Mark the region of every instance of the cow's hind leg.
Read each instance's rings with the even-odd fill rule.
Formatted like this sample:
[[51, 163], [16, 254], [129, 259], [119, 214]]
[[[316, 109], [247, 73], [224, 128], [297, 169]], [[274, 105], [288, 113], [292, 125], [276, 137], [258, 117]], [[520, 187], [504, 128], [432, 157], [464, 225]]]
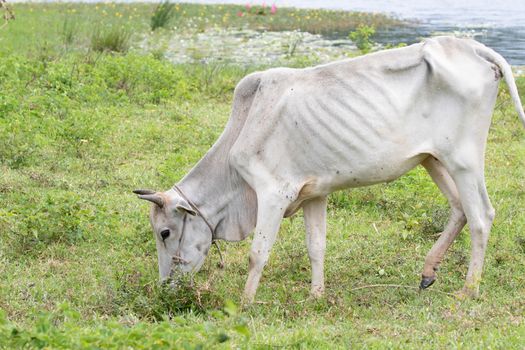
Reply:
[[458, 147], [453, 156], [445, 157], [442, 161], [453, 178], [458, 190], [462, 207], [465, 213], [471, 232], [471, 258], [467, 274], [465, 285], [461, 293], [466, 296], [475, 297], [479, 294], [479, 287], [487, 244], [490, 231], [495, 214], [494, 208], [491, 205], [485, 184], [484, 173], [484, 167], [482, 145], [470, 144], [463, 147]]
[[421, 290], [427, 288], [434, 283], [436, 276], [436, 272], [446, 252], [454, 240], [461, 231], [467, 222], [461, 204], [458, 192], [455, 183], [443, 165], [434, 157], [430, 155], [422, 164], [438, 187], [447, 199], [451, 209], [449, 219], [444, 230], [440, 235], [438, 239], [429, 252], [426, 257], [422, 275], [422, 279], [420, 285]]
[[303, 205], [304, 219], [306, 230], [306, 242], [312, 270], [311, 291], [311, 295], [315, 298], [322, 296], [324, 292], [324, 259], [326, 244], [326, 216], [327, 200], [326, 196], [316, 198], [306, 201]]
[[273, 195], [266, 193], [257, 193], [258, 212], [257, 213], [257, 222], [249, 258], [249, 267], [248, 276], [244, 292], [244, 302], [249, 303], [253, 302], [254, 297], [262, 274], [263, 269], [268, 260], [271, 249], [276, 239], [278, 231], [286, 209], [290, 203], [287, 199], [277, 195]]

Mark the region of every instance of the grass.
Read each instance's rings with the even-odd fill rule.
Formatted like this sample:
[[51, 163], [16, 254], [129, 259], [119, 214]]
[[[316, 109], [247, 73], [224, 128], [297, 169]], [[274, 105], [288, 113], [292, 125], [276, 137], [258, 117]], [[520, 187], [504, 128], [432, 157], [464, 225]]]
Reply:
[[118, 52], [122, 53], [128, 51], [130, 44], [131, 33], [125, 28], [116, 26], [112, 26], [104, 29], [99, 28], [95, 29], [91, 37], [90, 48], [95, 51], [102, 52], [106, 51], [113, 52]]
[[150, 26], [153, 31], [159, 28], [167, 27], [167, 26], [174, 15], [175, 8], [175, 4], [169, 2], [168, 0], [162, 2], [157, 5], [151, 18]]
[[[169, 188], [195, 164], [219, 136], [228, 118], [234, 85], [248, 72], [266, 67], [198, 64], [173, 65], [152, 54], [132, 50], [142, 31], [147, 32], [151, 5], [15, 5], [17, 19], [4, 28], [0, 36], [0, 271], [0, 349], [27, 348], [155, 348], [159, 349], [230, 348], [406, 348], [410, 349], [461, 348], [521, 348], [525, 341], [525, 223], [524, 206], [525, 131], [520, 125], [505, 90], [501, 90], [490, 133], [486, 159], [487, 185], [497, 214], [489, 245], [480, 300], [458, 300], [446, 294], [462, 287], [469, 254], [468, 230], [461, 235], [449, 250], [434, 287], [420, 294], [410, 288], [355, 288], [377, 284], [418, 285], [424, 258], [448, 214], [446, 202], [424, 171], [418, 168], [393, 183], [332, 194], [329, 202], [326, 274], [327, 296], [317, 301], [308, 300], [310, 274], [301, 215], [284, 221], [257, 296], [258, 303], [242, 311], [237, 308], [247, 273], [247, 255], [251, 241], [221, 244], [226, 260], [226, 269], [217, 269], [218, 253], [212, 249], [202, 272], [195, 276], [194, 286], [174, 291], [158, 286], [155, 244], [147, 220], [147, 206], [130, 192], [138, 187]], [[103, 25], [119, 23], [127, 15], [135, 15], [129, 53], [89, 52], [88, 14], [105, 12], [114, 14]], [[69, 50], [63, 50], [63, 9], [78, 22]], [[212, 6], [178, 5], [180, 10], [211, 17]], [[517, 79], [524, 99], [525, 78]], [[229, 7], [215, 7], [218, 16]], [[40, 22], [30, 22], [38, 14]]]
[[64, 46], [67, 48], [73, 44], [77, 35], [77, 31], [75, 23], [71, 21], [67, 18], [65, 18], [63, 23], [62, 34], [62, 38]]

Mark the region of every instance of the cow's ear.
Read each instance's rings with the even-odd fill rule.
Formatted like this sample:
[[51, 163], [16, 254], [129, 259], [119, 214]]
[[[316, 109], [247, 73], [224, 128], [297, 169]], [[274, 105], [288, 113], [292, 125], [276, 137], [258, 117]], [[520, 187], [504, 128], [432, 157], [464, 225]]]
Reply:
[[196, 216], [196, 212], [195, 211], [189, 204], [186, 200], [182, 199], [177, 203], [176, 208], [177, 210], [183, 212], [187, 213], [193, 216]]
[[157, 205], [162, 208], [164, 205], [164, 199], [154, 191], [150, 190], [134, 190], [133, 192], [138, 195], [138, 198], [142, 199], [147, 200]]

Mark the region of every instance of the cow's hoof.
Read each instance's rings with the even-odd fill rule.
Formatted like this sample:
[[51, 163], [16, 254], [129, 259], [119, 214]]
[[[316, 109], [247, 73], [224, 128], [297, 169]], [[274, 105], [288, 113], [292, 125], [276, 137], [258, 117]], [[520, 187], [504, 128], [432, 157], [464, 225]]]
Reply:
[[318, 299], [322, 297], [323, 297], [324, 293], [324, 287], [319, 286], [315, 286], [314, 288], [313, 286], [310, 292], [310, 297], [314, 299]]
[[480, 298], [479, 297], [479, 289], [475, 287], [463, 287], [462, 289], [454, 293], [454, 297], [459, 300], [474, 299]]
[[422, 276], [422, 277], [419, 288], [422, 290], [423, 289], [425, 289], [429, 287], [435, 282], [436, 278], [435, 276], [425, 277], [427, 276]]
[[244, 293], [242, 297], [241, 298], [241, 302], [240, 302], [242, 310], [243, 309], [245, 309], [253, 305], [254, 303], [255, 296], [251, 294]]

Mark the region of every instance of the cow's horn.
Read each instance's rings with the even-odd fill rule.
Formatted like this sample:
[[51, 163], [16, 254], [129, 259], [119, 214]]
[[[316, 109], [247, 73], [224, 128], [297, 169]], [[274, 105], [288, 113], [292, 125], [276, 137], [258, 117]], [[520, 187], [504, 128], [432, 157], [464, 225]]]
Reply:
[[154, 194], [157, 192], [152, 190], [146, 189], [137, 189], [132, 192], [138, 195], [149, 195]]
[[141, 199], [147, 200], [156, 204], [160, 207], [164, 207], [164, 202], [163, 198], [154, 191], [148, 190], [135, 190], [134, 193], [138, 194], [138, 197]]

